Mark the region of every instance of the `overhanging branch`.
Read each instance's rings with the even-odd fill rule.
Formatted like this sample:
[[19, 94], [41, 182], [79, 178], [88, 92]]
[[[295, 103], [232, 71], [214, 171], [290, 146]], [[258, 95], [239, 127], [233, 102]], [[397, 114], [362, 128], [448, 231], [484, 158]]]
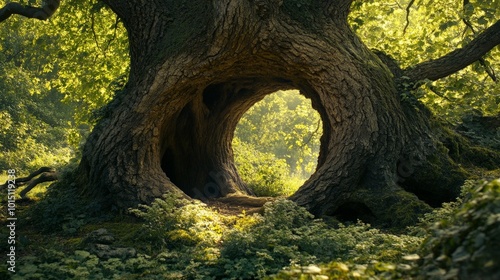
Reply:
[[60, 4], [60, 0], [45, 0], [40, 8], [30, 6], [22, 5], [18, 3], [14, 2], [7, 3], [4, 7], [0, 9], [0, 22], [2, 22], [9, 18], [11, 15], [16, 14], [29, 18], [33, 18], [41, 20], [45, 20], [52, 16], [58, 8]]
[[484, 31], [468, 44], [464, 47], [453, 51], [438, 59], [427, 61], [406, 69], [403, 72], [403, 76], [408, 77], [409, 81], [414, 83], [426, 79], [434, 81], [448, 76], [464, 68], [478, 60], [496, 46], [500, 44], [500, 21], [497, 22]]

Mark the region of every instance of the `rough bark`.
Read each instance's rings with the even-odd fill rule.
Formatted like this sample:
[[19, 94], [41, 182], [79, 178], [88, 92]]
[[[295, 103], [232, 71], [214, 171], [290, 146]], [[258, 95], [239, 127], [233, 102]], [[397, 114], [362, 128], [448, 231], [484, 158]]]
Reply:
[[[385, 64], [356, 37], [346, 22], [351, 0], [333, 0], [320, 2], [292, 0], [145, 1], [123, 1], [104, 1], [123, 19], [130, 38], [131, 72], [128, 86], [108, 107], [108, 116], [100, 121], [88, 139], [83, 152], [80, 171], [88, 192], [106, 199], [111, 204], [123, 209], [141, 203], [147, 203], [169, 191], [203, 199], [251, 192], [241, 180], [234, 165], [231, 144], [234, 130], [241, 116], [256, 102], [277, 89], [299, 89], [301, 93], [312, 100], [313, 107], [320, 113], [323, 123], [323, 134], [316, 173], [290, 198], [316, 214], [361, 217], [386, 224], [397, 224], [395, 210], [407, 215], [404, 225], [414, 221], [417, 214], [429, 210], [429, 206], [407, 190], [417, 193], [426, 187], [403, 188], [402, 179], [408, 180], [438, 149], [437, 140], [433, 138], [425, 110], [401, 100], [391, 73]], [[458, 190], [442, 185], [443, 199], [452, 199]], [[445, 154], [435, 162], [451, 166]]]

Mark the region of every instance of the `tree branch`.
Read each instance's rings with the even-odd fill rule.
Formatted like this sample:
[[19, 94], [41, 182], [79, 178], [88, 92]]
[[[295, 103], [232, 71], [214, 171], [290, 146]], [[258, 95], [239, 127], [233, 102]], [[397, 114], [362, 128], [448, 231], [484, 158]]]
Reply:
[[57, 172], [55, 171], [51, 171], [53, 172], [45, 172], [43, 173], [38, 177], [32, 180], [30, 180], [28, 186], [23, 189], [20, 193], [21, 198], [26, 198], [26, 194], [30, 191], [36, 186], [41, 183], [54, 181], [58, 180]]
[[443, 78], [460, 70], [478, 60], [496, 46], [500, 44], [500, 21], [497, 22], [484, 31], [468, 44], [465, 47], [457, 49], [440, 58], [424, 62], [403, 70], [403, 76], [406, 76], [410, 82], [414, 83], [426, 79], [434, 81]]
[[[58, 180], [58, 175], [56, 170], [50, 167], [42, 167], [34, 172], [29, 175], [30, 176], [20, 178], [16, 178], [15, 182], [16, 188], [27, 184], [29, 185], [20, 192], [20, 196], [25, 199], [26, 194], [31, 190], [37, 185], [44, 182], [54, 181]], [[4, 184], [0, 185], [0, 189], [7, 188], [9, 181]], [[41, 175], [38, 177], [36, 176]]]
[[[494, 69], [491, 67], [487, 65], [486, 61], [482, 56], [479, 60], [479, 63], [482, 65], [489, 76], [495, 83], [497, 80]], [[465, 31], [464, 29], [464, 34], [466, 33], [467, 29], [470, 29], [475, 36], [477, 32], [471, 22], [465, 16], [462, 20], [466, 26]], [[464, 0], [463, 3], [463, 7], [465, 13], [466, 6], [470, 4], [470, 0]]]
[[0, 9], [0, 22], [2, 22], [9, 18], [11, 15], [16, 14], [29, 18], [33, 18], [41, 20], [45, 20], [52, 16], [58, 8], [60, 4], [60, 0], [45, 0], [40, 8], [29, 6], [22, 5], [18, 3], [13, 2], [7, 3], [4, 7]]
[[411, 0], [408, 4], [406, 8], [406, 22], [405, 26], [403, 30], [403, 34], [405, 34], [408, 27], [410, 23], [409, 17], [410, 15], [410, 11], [412, 10], [410, 10], [413, 5], [415, 1], [416, 0]]

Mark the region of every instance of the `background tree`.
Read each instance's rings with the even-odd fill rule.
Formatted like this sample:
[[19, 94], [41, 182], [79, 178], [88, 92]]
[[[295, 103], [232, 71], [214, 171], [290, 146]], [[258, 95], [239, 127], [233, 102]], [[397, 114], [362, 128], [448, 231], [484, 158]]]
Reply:
[[314, 171], [317, 163], [322, 125], [319, 114], [311, 107], [311, 102], [295, 91], [280, 91], [270, 94], [250, 108], [238, 123], [232, 145], [234, 150], [236, 167], [244, 182], [248, 184], [257, 195], [290, 195], [297, 190]]
[[[313, 172], [319, 149], [319, 139], [321, 135], [321, 120], [319, 114], [312, 109], [310, 101], [301, 96], [298, 91], [289, 91], [287, 92], [279, 91], [265, 97], [263, 100], [253, 106], [244, 116], [240, 121], [234, 135], [247, 143], [251, 143], [259, 150], [272, 153], [278, 157], [286, 160], [291, 169], [289, 175], [308, 176]], [[306, 166], [312, 162], [313, 166]]]
[[[128, 69], [127, 39], [123, 28], [109, 9], [105, 9], [102, 3], [93, 2], [65, 1], [66, 5], [59, 9], [57, 15], [48, 22], [28, 20], [16, 15], [1, 23], [0, 33], [3, 39], [0, 45], [1, 53], [0, 85], [2, 101], [0, 105], [1, 119], [1, 144], [0, 167], [5, 170], [15, 168], [22, 174], [48, 165], [55, 167], [68, 162], [70, 158], [79, 153], [82, 140], [90, 131], [95, 121], [96, 111], [111, 99], [115, 91], [123, 87]], [[36, 1], [23, 1], [19, 5], [24, 6], [30, 4], [36, 5]], [[0, 1], [2, 7], [6, 1]]]

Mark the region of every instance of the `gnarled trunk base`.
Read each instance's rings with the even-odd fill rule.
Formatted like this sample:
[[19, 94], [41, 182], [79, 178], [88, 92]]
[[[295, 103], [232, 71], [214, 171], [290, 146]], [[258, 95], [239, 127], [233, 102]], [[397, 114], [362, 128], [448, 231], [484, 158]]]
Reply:
[[[290, 1], [197, 1], [187, 10], [180, 1], [164, 4], [156, 3], [149, 9], [138, 10], [112, 1], [108, 3], [124, 20], [130, 35], [132, 66], [130, 81], [126, 89], [109, 107], [109, 115], [98, 124], [87, 142], [80, 167], [90, 191], [108, 199], [111, 204], [124, 208], [150, 202], [166, 192], [177, 192], [201, 199], [225, 196], [232, 193], [252, 194], [235, 170], [231, 145], [234, 130], [241, 116], [254, 104], [268, 94], [279, 89], [299, 89], [301, 93], [312, 100], [313, 107], [320, 113], [323, 123], [323, 133], [317, 170], [291, 199], [320, 215], [357, 216], [389, 224], [396, 224], [392, 209], [409, 204], [418, 213], [428, 210], [427, 204], [405, 191], [398, 183], [398, 159], [431, 156], [436, 149], [427, 120], [414, 109], [408, 109], [401, 100], [390, 72], [386, 66], [359, 41], [346, 23], [350, 1], [329, 1], [323, 4], [307, 5], [299, 9]], [[415, 215], [411, 215], [405, 223], [415, 220]]]

